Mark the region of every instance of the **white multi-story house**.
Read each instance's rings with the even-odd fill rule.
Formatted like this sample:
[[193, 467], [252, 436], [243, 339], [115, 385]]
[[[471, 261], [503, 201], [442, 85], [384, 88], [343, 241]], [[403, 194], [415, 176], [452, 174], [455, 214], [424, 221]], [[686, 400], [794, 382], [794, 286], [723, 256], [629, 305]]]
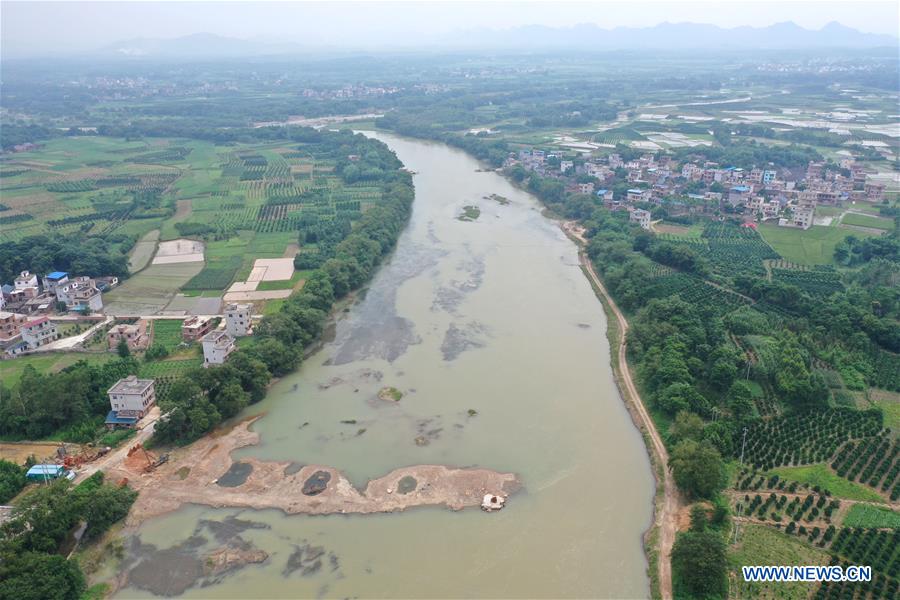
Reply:
[[630, 210], [629, 221], [638, 223], [640, 227], [646, 230], [650, 230], [651, 214], [649, 211], [641, 209], [635, 209], [631, 211]]
[[225, 308], [224, 315], [226, 330], [229, 334], [235, 337], [240, 337], [252, 334], [251, 321], [251, 313], [252, 305], [246, 304], [228, 303]]
[[150, 410], [156, 400], [154, 383], [154, 379], [139, 379], [132, 375], [118, 381], [108, 391], [111, 409], [106, 419], [106, 425], [111, 428], [118, 426], [132, 427]]
[[236, 348], [233, 337], [223, 330], [215, 330], [204, 336], [201, 340], [204, 358], [203, 365], [205, 369], [211, 366], [223, 364], [227, 358]]
[[55, 271], [46, 275], [44, 278], [44, 291], [55, 295], [57, 294], [57, 290], [60, 286], [64, 286], [69, 281], [68, 274], [64, 272]]
[[65, 284], [56, 288], [56, 292], [57, 300], [66, 304], [68, 310], [79, 310], [91, 312], [98, 312], [103, 308], [102, 295], [92, 278], [84, 276], [80, 276], [69, 281]]
[[15, 278], [14, 283], [15, 289], [22, 290], [29, 288], [38, 288], [38, 276], [27, 271], [21, 271], [19, 276]]
[[812, 226], [814, 217], [815, 205], [806, 205], [794, 207], [791, 219], [791, 225], [807, 230]]
[[21, 326], [21, 332], [22, 340], [30, 350], [34, 350], [55, 340], [60, 338], [56, 325], [49, 321], [48, 317], [42, 317], [27, 321]]

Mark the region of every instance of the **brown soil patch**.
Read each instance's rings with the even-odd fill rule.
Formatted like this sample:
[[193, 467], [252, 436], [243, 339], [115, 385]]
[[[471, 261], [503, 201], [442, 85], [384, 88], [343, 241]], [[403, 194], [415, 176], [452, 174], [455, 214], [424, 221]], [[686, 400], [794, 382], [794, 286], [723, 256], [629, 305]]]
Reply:
[[[51, 442], [42, 443], [14, 442], [0, 443], [0, 459], [6, 460], [15, 463], [19, 465], [23, 465], [30, 455], [34, 455], [38, 462], [42, 462], [45, 459], [55, 459], [57, 455], [57, 448], [64, 444]], [[80, 452], [80, 446], [72, 444], [65, 444], [68, 454], [76, 454]]]
[[[168, 462], [151, 473], [142, 473], [147, 461], [140, 450], [106, 474], [113, 480], [128, 479], [131, 486], [141, 492], [127, 519], [127, 525], [135, 525], [146, 519], [172, 511], [187, 503], [201, 504], [215, 507], [278, 508], [289, 514], [299, 513], [316, 514], [392, 512], [423, 505], [444, 505], [454, 510], [479, 505], [485, 493], [498, 493], [519, 487], [515, 474], [497, 472], [486, 469], [465, 469], [434, 465], [420, 465], [400, 468], [369, 482], [364, 491], [357, 490], [342, 473], [328, 466], [307, 465], [294, 472], [291, 462], [273, 462], [244, 457], [241, 462], [251, 464], [252, 470], [242, 484], [228, 488], [217, 485], [218, 480], [232, 468], [231, 452], [238, 448], [257, 444], [260, 436], [249, 429], [255, 418], [239, 424], [225, 434], [206, 437], [189, 446], [173, 451]], [[312, 497], [303, 493], [304, 483], [319, 472], [330, 475], [324, 489]], [[400, 481], [410, 476], [418, 482], [417, 488], [406, 495], [396, 493]], [[184, 466], [191, 469], [182, 480]]]

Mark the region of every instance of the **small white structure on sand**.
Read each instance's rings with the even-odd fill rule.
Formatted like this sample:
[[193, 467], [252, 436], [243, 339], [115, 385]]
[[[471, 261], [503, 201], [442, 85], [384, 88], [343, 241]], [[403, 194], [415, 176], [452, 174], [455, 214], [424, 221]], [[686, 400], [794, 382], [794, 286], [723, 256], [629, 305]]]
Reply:
[[502, 509], [505, 504], [506, 497], [492, 494], [486, 494], [483, 499], [481, 506], [482, 510], [489, 512]]

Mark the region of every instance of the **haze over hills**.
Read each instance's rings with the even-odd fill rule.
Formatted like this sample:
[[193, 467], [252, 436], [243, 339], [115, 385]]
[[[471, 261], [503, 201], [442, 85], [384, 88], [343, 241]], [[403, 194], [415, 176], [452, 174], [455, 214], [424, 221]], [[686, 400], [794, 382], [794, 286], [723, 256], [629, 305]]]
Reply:
[[[724, 28], [709, 24], [665, 22], [652, 27], [620, 27], [605, 29], [593, 23], [559, 28], [536, 25], [523, 26], [504, 30], [482, 29], [464, 31], [444, 36], [392, 35], [381, 44], [387, 49], [433, 48], [458, 49], [575, 49], [579, 50], [694, 49], [809, 49], [833, 47], [861, 48], [892, 47], [899, 45], [897, 36], [867, 33], [833, 22], [818, 30], [804, 28], [792, 22], [784, 22], [765, 27], [748, 27]], [[322, 47], [356, 49], [352, 42], [317, 43], [313, 40], [283, 41], [247, 40], [206, 33], [167, 39], [142, 38], [118, 42], [99, 49], [97, 53], [108, 56], [157, 57], [194, 56], [198, 57], [270, 55], [304, 51]]]

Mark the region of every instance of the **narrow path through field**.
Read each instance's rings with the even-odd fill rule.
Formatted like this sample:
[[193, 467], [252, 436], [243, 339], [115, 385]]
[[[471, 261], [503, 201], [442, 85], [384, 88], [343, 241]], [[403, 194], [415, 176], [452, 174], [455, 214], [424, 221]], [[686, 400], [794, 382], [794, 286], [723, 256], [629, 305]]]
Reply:
[[682, 502], [675, 485], [671, 471], [668, 466], [668, 453], [651, 417], [646, 408], [634, 383], [626, 356], [627, 335], [629, 324], [611, 296], [607, 291], [585, 251], [587, 241], [583, 236], [583, 231], [569, 223], [562, 223], [563, 230], [579, 243], [579, 258], [582, 265], [616, 317], [619, 326], [618, 347], [618, 357], [620, 380], [626, 400], [632, 405], [644, 431], [650, 440], [652, 451], [663, 471], [663, 479], [660, 483], [663, 488], [663, 500], [655, 517], [656, 523], [659, 528], [658, 551], [658, 571], [660, 594], [664, 600], [672, 599], [671, 555], [677, 528], [677, 519]]

